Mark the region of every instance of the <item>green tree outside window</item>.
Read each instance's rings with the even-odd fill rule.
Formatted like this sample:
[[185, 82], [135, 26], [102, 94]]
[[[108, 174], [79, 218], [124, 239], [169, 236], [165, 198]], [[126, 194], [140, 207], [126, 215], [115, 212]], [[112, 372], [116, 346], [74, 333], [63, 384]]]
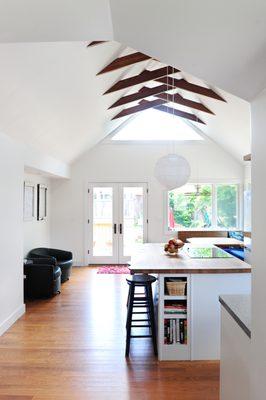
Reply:
[[176, 189], [168, 192], [168, 229], [170, 230], [182, 228], [197, 228], [195, 229], [209, 228], [216, 226], [223, 228], [235, 228], [237, 225], [237, 205], [238, 185], [217, 185], [216, 190], [217, 200], [216, 209], [217, 221], [213, 222], [213, 212], [212, 208], [213, 204], [213, 187], [211, 184], [193, 185], [189, 184], [180, 189]]

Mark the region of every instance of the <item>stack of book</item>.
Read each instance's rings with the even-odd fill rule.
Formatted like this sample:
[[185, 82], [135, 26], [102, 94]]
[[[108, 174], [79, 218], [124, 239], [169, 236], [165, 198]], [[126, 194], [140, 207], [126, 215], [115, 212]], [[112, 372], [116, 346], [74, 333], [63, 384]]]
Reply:
[[166, 345], [178, 343], [183, 344], [187, 344], [187, 320], [185, 319], [165, 319], [164, 322], [164, 344], [168, 344]]
[[164, 305], [164, 313], [167, 314], [177, 314], [181, 316], [186, 316], [187, 311], [187, 307], [185, 303], [171, 302], [173, 303], [168, 303]]

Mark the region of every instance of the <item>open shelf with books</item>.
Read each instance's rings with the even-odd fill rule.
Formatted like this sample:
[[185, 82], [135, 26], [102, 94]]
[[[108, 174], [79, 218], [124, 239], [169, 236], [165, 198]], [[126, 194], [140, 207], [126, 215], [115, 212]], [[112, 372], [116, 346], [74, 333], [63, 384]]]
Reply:
[[159, 358], [161, 360], [185, 360], [190, 359], [190, 342], [189, 338], [190, 320], [190, 275], [163, 274], [159, 276], [160, 281], [159, 284], [160, 292], [159, 290], [158, 336]]

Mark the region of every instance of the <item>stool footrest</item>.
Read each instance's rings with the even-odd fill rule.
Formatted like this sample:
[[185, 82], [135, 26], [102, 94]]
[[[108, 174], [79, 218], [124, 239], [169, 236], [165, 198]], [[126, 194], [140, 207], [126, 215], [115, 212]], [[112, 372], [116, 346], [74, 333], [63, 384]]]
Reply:
[[147, 319], [132, 319], [133, 324], [135, 322], [148, 322], [151, 320]]
[[150, 338], [153, 336], [151, 335], [131, 335], [130, 338]]
[[141, 312], [132, 312], [132, 314], [147, 314], [147, 312], [145, 311]]
[[147, 298], [145, 297], [136, 297], [138, 298], [134, 297], [134, 301], [147, 301]]
[[139, 327], [143, 328], [147, 328], [151, 327], [150, 323], [149, 325], [131, 325], [131, 327], [135, 328], [139, 328]]
[[136, 308], [145, 308], [150, 306], [148, 304], [138, 305], [140, 304], [136, 305], [133, 305], [135, 309]]

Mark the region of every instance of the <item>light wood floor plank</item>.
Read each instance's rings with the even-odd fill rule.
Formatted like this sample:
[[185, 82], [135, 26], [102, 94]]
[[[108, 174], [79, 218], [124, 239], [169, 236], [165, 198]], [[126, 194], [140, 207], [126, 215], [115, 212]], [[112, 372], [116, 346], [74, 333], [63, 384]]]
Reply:
[[159, 362], [152, 356], [152, 347], [149, 339], [135, 339], [132, 345], [131, 357], [129, 361], [124, 359], [126, 302], [127, 288], [124, 275], [97, 275], [96, 269], [75, 267], [70, 281], [64, 284], [60, 295], [48, 300], [33, 301], [27, 304], [27, 312], [11, 329], [0, 338], [0, 400], [115, 400], [119, 399], [124, 400], [219, 400], [219, 364], [215, 362]]

